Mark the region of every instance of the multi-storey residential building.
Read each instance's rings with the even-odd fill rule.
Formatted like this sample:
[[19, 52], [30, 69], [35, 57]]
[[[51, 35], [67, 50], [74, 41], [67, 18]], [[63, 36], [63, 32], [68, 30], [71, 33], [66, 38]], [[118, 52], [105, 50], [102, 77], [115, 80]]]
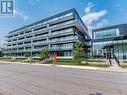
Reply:
[[93, 55], [97, 57], [112, 58], [113, 58], [113, 54], [114, 55], [119, 59], [126, 59], [127, 57], [127, 24], [119, 24], [121, 25], [117, 25], [106, 27], [95, 29], [94, 28], [92, 34], [93, 38], [93, 47], [94, 53]]
[[[75, 42], [77, 41], [81, 41], [85, 46], [86, 48], [88, 45], [88, 48], [90, 44], [89, 40], [90, 38], [88, 34], [88, 30], [87, 28], [74, 8], [72, 9], [71, 9], [61, 13], [55, 15], [47, 18], [25, 26], [10, 32], [9, 33], [6, 37], [7, 39], [6, 38], [7, 43], [6, 44], [7, 47], [5, 53], [7, 54], [11, 53], [13, 56], [18, 57], [23, 57], [25, 52], [32, 52], [32, 56], [35, 57], [37, 57], [41, 48], [46, 47], [48, 47], [49, 53], [49, 55], [51, 55], [55, 52], [57, 53], [57, 57], [62, 58], [73, 58], [72, 53], [73, 47]], [[86, 49], [88, 49], [87, 47]]]

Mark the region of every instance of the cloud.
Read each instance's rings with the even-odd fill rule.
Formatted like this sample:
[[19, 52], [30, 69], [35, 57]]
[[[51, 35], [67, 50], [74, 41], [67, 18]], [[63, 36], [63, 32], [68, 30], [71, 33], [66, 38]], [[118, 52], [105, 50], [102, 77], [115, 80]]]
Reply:
[[86, 8], [85, 9], [85, 14], [82, 18], [82, 19], [86, 25], [87, 23], [88, 26], [92, 26], [93, 22], [98, 21], [99, 21], [101, 17], [103, 17], [107, 14], [107, 10], [101, 10], [97, 12], [93, 12], [92, 9], [94, 6], [94, 4], [90, 3], [88, 3]]
[[103, 19], [101, 22], [97, 23], [96, 27], [94, 28], [98, 28], [103, 27], [108, 25], [109, 21], [107, 19]]
[[91, 12], [82, 17], [83, 21], [88, 25], [90, 25], [94, 22], [92, 21], [98, 21], [99, 19], [107, 14], [107, 11], [105, 10], [101, 10], [103, 11], [95, 12]]
[[18, 11], [14, 11], [15, 15], [20, 17], [23, 18], [24, 21], [26, 21], [30, 18], [28, 16], [23, 13]]
[[94, 4], [90, 3], [88, 3], [86, 8], [85, 9], [85, 13], [89, 13], [90, 12], [92, 7], [94, 7]]

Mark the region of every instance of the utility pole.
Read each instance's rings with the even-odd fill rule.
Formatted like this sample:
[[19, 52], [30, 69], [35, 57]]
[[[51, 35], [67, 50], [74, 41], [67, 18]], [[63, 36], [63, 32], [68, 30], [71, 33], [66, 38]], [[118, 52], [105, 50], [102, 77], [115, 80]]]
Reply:
[[32, 64], [32, 58], [33, 54], [32, 56], [33, 46], [33, 36], [34, 38], [33, 34], [33, 30], [32, 28], [32, 33], [31, 46], [31, 55], [30, 60], [30, 64]]

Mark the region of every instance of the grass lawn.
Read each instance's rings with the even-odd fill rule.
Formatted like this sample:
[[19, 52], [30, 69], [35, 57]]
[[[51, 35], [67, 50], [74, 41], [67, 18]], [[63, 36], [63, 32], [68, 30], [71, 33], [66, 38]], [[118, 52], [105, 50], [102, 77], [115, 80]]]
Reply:
[[[14, 62], [21, 62], [22, 64], [22, 62], [26, 63], [30, 63], [31, 62], [25, 59], [14, 59], [16, 60], [8, 59], [0, 59], [0, 61], [1, 61]], [[38, 60], [32, 60], [32, 63], [40, 63], [42, 61]]]
[[125, 69], [126, 67], [127, 69], [127, 62], [126, 64], [124, 63], [120, 65], [121, 67]]
[[[57, 60], [55, 61], [49, 60], [45, 63], [50, 64], [63, 65], [68, 65], [81, 66], [85, 66], [96, 67], [100, 67], [104, 68], [108, 67], [108, 64], [98, 61], [100, 62], [98, 62], [95, 60], [96, 63], [95, 64], [93, 60], [91, 61], [90, 59], [90, 64], [82, 64], [77, 62], [73, 60], [65, 60], [61, 59], [63, 60]], [[0, 57], [0, 61], [14, 62], [19, 62], [24, 63], [22, 62], [26, 63], [30, 63], [31, 62], [25, 59], [14, 59], [16, 60], [8, 59], [1, 59]], [[37, 64], [41, 63], [41, 60], [37, 59], [33, 59], [35, 60], [32, 60], [32, 64]], [[122, 65], [121, 63], [121, 67], [125, 69], [127, 68], [127, 63], [123, 63]]]
[[84, 66], [97, 67], [108, 67], [108, 64], [104, 64], [103, 62], [103, 64], [98, 62], [96, 63], [91, 64], [93, 63], [91, 61], [90, 64], [84, 64], [80, 63], [77, 61], [72, 60], [68, 60], [64, 59], [66, 60], [60, 59], [62, 60], [58, 59], [58, 60], [50, 62], [48, 62], [48, 64], [52, 64], [61, 65], [71, 65]]
[[77, 66], [75, 65], [80, 66], [84, 66], [97, 67], [101, 67], [105, 68], [109, 66], [106, 64], [98, 64], [100, 63], [96, 64], [84, 64], [72, 63], [59, 62], [54, 62], [51, 64], [62, 65], [72, 65]]
[[[78, 61], [70, 60], [65, 60], [61, 59], [63, 60], [58, 60], [54, 61], [50, 60], [47, 61], [47, 64], [51, 64], [62, 65], [69, 65], [80, 66], [84, 66], [97, 67], [101, 67], [105, 68], [108, 67], [108, 64], [103, 64], [99, 63], [99, 62], [95, 64], [96, 63], [92, 64], [83, 64], [76, 62]], [[29, 63], [31, 62], [25, 59], [14, 59], [16, 60], [8, 59], [0, 59], [0, 61], [14, 62], [22, 62]], [[35, 60], [36, 59], [32, 60], [32, 64], [38, 64], [42, 61], [38, 59], [37, 61], [37, 59]], [[92, 62], [91, 61], [91, 63], [92, 63]]]

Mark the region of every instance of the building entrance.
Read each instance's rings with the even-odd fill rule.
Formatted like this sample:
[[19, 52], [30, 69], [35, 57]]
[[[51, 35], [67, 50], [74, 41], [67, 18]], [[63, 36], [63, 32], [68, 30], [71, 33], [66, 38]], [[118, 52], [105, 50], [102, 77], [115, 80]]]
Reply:
[[108, 49], [107, 52], [107, 58], [113, 58], [113, 49]]
[[112, 46], [105, 46], [103, 49], [103, 56], [106, 58], [111, 58], [109, 59], [113, 58], [114, 52], [114, 47]]

